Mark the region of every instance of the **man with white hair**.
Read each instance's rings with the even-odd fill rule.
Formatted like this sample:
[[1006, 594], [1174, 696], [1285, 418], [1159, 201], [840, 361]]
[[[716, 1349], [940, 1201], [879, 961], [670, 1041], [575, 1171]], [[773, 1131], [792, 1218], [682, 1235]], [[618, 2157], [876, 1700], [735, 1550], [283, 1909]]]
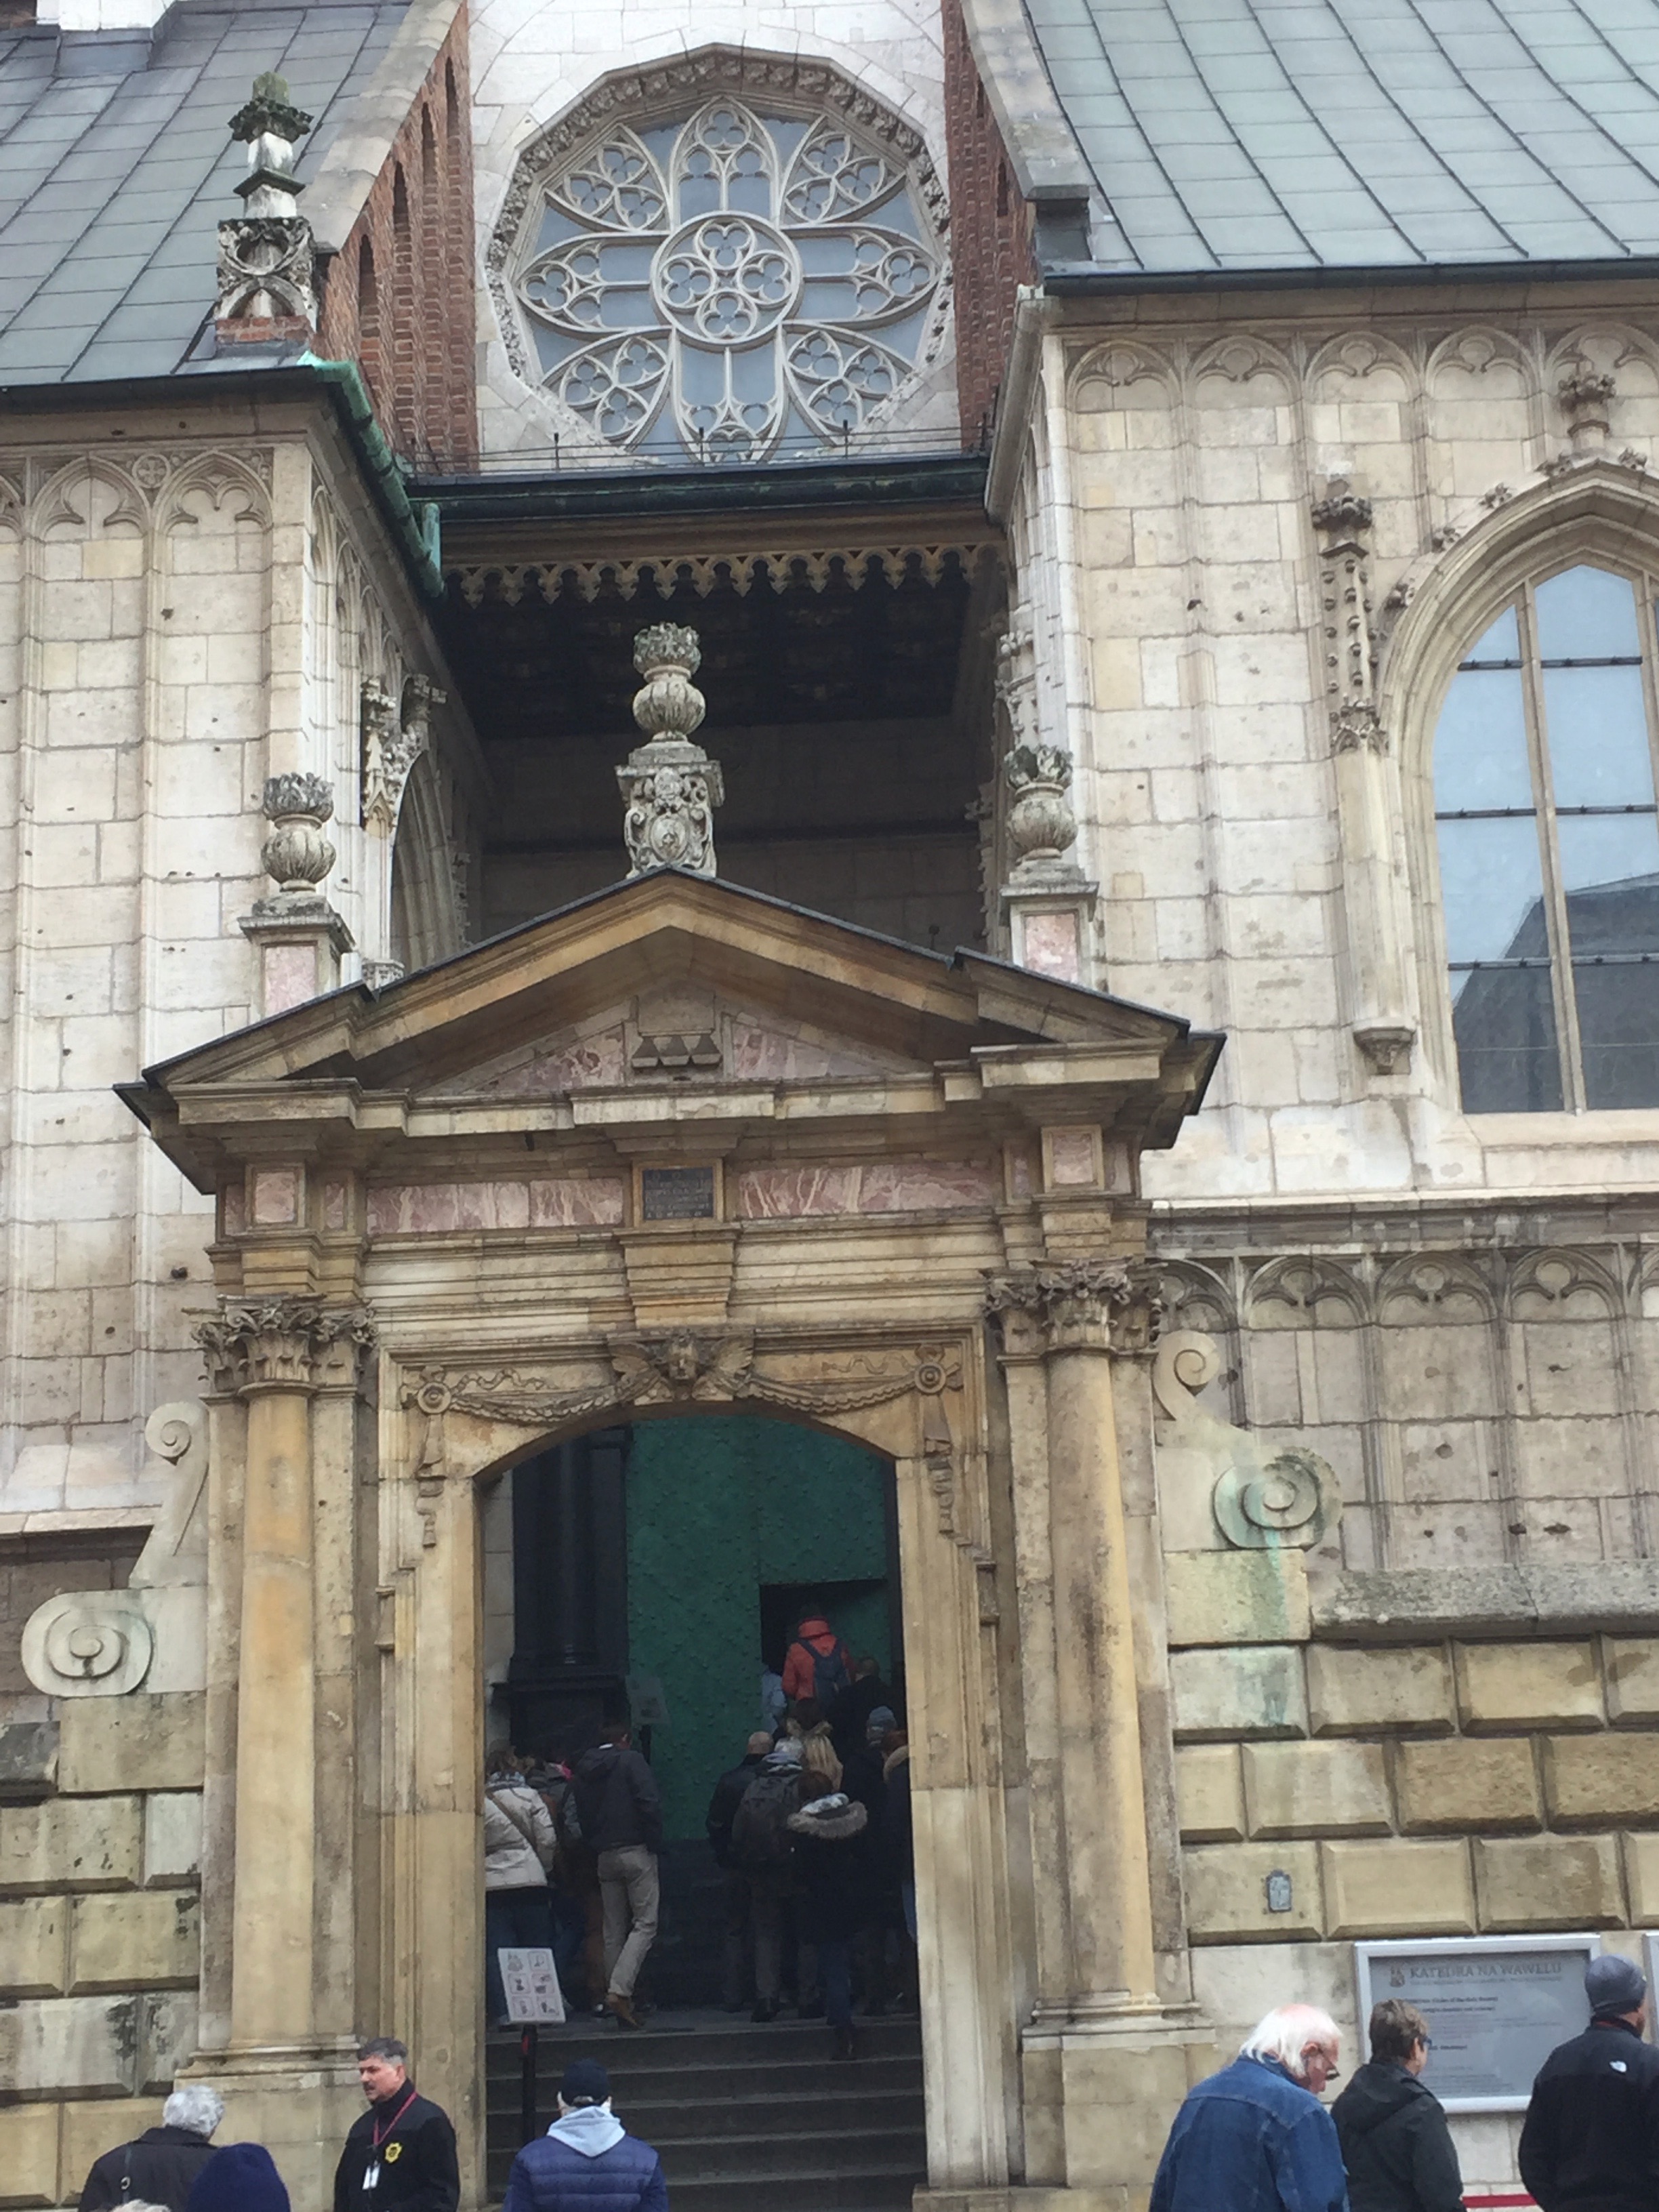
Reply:
[[1149, 2212], [1348, 2212], [1346, 2177], [1332, 2116], [1319, 2100], [1327, 2084], [1336, 2078], [1340, 2033], [1328, 2014], [1310, 2005], [1291, 2004], [1270, 2011], [1245, 2041], [1236, 2061], [1189, 2091], [1172, 2126], [1152, 2188]]
[[203, 2082], [178, 2087], [164, 2104], [161, 2124], [101, 2155], [93, 2165], [79, 2200], [79, 2212], [109, 2212], [109, 2208], [121, 2207], [131, 2212], [137, 2203], [149, 2203], [172, 2212], [184, 2212], [195, 2179], [212, 2154], [211, 2137], [223, 2118], [224, 2104], [217, 2091]]

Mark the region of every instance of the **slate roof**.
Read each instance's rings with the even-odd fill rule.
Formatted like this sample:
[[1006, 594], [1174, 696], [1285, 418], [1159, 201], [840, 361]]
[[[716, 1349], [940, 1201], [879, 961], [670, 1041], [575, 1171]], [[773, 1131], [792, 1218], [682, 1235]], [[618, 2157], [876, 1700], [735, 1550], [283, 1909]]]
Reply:
[[217, 222], [240, 210], [233, 188], [245, 173], [246, 149], [230, 141], [227, 126], [259, 72], [274, 68], [288, 76], [294, 101], [317, 118], [297, 166], [302, 179], [314, 173], [351, 98], [366, 82], [406, 12], [407, 0], [179, 0], [160, 25], [153, 47], [117, 33], [61, 41], [52, 29], [0, 30], [0, 386], [165, 374], [176, 368], [214, 304]]
[[1095, 260], [1145, 272], [1620, 259], [1659, 253], [1659, 0], [1026, 0], [1053, 84], [1114, 221], [1095, 228]]

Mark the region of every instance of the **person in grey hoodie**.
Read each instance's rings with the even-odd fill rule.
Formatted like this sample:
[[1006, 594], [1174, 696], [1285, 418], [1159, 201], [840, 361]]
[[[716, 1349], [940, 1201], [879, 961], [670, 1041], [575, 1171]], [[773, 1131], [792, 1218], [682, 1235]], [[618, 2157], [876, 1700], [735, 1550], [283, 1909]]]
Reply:
[[591, 2059], [577, 2059], [566, 2067], [558, 2094], [559, 2116], [541, 2138], [526, 2146], [517, 2155], [510, 2172], [502, 2212], [668, 2212], [668, 2192], [659, 2155], [650, 2146], [629, 2136], [611, 2111], [610, 2079], [604, 2066]]
[[1386, 2000], [1374, 2006], [1369, 2025], [1370, 2063], [1360, 2067], [1331, 2107], [1347, 2177], [1351, 2212], [1462, 2212], [1463, 2199], [1459, 2163], [1443, 2107], [1419, 2078], [1431, 2047], [1428, 2023], [1419, 2010], [1401, 2000]]

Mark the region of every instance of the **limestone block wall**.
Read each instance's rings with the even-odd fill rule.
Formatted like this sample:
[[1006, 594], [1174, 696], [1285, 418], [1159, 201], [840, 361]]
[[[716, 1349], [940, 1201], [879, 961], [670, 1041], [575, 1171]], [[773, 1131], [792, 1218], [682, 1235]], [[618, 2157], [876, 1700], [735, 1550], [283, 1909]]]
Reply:
[[[1168, 1198], [1653, 1187], [1659, 1164], [1652, 1117], [1629, 1113], [1463, 1116], [1451, 1046], [1426, 769], [1437, 711], [1455, 662], [1527, 568], [1596, 557], [1638, 565], [1659, 543], [1659, 323], [1651, 286], [1553, 295], [1493, 286], [1478, 300], [1416, 290], [1410, 295], [1152, 296], [1028, 311], [1013, 374], [1035, 394], [1029, 411], [1009, 409], [992, 491], [1011, 534], [1016, 623], [1035, 639], [1041, 733], [1073, 751], [1080, 863], [1101, 885], [1097, 980], [1228, 1032], [1230, 1041], [1205, 1112], [1173, 1152], [1146, 1162], [1148, 1188]], [[1357, 586], [1327, 560], [1311, 508], [1338, 480], [1370, 504]], [[1615, 389], [1606, 443], [1578, 436], [1559, 386], [1580, 371], [1612, 374]], [[1409, 1032], [1409, 1052], [1360, 1041], [1379, 1022]], [[1343, 760], [1376, 787], [1355, 820]]]
[[76, 2201], [94, 2157], [159, 2120], [161, 2102], [195, 2046], [199, 1966], [198, 1895], [204, 1744], [203, 1700], [198, 1697], [63, 1699], [56, 1723], [0, 1726], [0, 2205], [47, 2205]]
[[[187, 1315], [206, 1297], [210, 1209], [148, 1143], [111, 1088], [144, 1067], [258, 1015], [257, 968], [240, 921], [271, 886], [260, 865], [265, 777], [294, 768], [327, 775], [336, 789], [337, 867], [327, 887], [368, 957], [386, 952], [387, 902], [368, 898], [356, 676], [443, 675], [422, 608], [328, 416], [307, 398], [254, 416], [231, 403], [189, 398], [164, 413], [90, 425], [75, 413], [9, 417], [0, 450], [0, 1218], [8, 1290], [0, 1345], [0, 1514], [118, 1516], [156, 1503], [140, 1481], [142, 1421], [157, 1403], [192, 1395], [199, 1378]], [[469, 833], [459, 813], [452, 832], [463, 852]]]

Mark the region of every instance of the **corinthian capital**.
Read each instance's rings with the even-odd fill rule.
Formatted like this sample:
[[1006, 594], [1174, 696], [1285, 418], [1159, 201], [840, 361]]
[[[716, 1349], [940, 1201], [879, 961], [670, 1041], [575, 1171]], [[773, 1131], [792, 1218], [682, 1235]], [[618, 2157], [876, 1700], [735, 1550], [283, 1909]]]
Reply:
[[194, 1334], [208, 1361], [214, 1390], [225, 1394], [271, 1389], [308, 1389], [321, 1385], [327, 1368], [343, 1360], [354, 1365], [356, 1352], [375, 1341], [373, 1316], [362, 1309], [329, 1310], [311, 1299], [285, 1297], [249, 1302], [227, 1302], [218, 1315], [199, 1322]]
[[1054, 1351], [1097, 1349], [1130, 1353], [1150, 1352], [1156, 1341], [1163, 1310], [1156, 1271], [1143, 1263], [1084, 1260], [1018, 1270], [988, 1280], [985, 1310], [1000, 1326], [1006, 1349]]

